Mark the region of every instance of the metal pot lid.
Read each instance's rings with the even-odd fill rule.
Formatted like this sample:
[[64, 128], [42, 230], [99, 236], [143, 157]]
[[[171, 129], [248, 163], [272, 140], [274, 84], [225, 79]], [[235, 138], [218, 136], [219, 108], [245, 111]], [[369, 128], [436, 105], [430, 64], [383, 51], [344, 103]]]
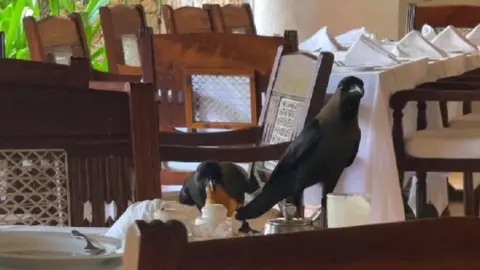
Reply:
[[283, 218], [276, 218], [278, 219], [274, 219], [268, 220], [266, 224], [276, 226], [294, 227], [309, 226], [310, 224], [309, 222], [301, 219], [291, 219], [287, 220]]

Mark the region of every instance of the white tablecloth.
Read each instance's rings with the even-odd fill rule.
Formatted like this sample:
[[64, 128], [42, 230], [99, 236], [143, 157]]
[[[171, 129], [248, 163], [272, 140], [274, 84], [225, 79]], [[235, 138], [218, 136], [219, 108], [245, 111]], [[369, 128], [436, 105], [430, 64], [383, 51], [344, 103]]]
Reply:
[[[372, 201], [372, 221], [376, 223], [401, 221], [405, 220], [403, 207], [391, 132], [391, 111], [389, 107], [389, 98], [392, 93], [400, 90], [413, 88], [417, 85], [429, 81], [434, 81], [440, 78], [458, 75], [479, 66], [478, 56], [457, 55], [441, 61], [430, 62], [425, 59], [409, 62], [382, 71], [372, 72], [333, 72], [330, 78], [327, 93], [333, 93], [340, 80], [346, 76], [351, 75], [357, 76], [363, 80], [366, 93], [362, 101], [359, 112], [359, 121], [362, 132], [362, 138], [357, 158], [352, 166], [344, 172], [335, 192], [370, 194]], [[446, 175], [438, 173], [428, 173], [428, 199], [434, 205], [441, 214], [448, 204]], [[413, 132], [416, 128], [416, 104], [412, 102], [404, 109], [404, 133]], [[428, 128], [441, 128], [441, 120], [437, 103], [427, 106]], [[321, 187], [319, 185], [307, 189], [305, 195], [305, 205], [319, 205], [321, 198]], [[461, 111], [461, 103], [451, 103], [449, 107], [449, 113], [452, 118]]]

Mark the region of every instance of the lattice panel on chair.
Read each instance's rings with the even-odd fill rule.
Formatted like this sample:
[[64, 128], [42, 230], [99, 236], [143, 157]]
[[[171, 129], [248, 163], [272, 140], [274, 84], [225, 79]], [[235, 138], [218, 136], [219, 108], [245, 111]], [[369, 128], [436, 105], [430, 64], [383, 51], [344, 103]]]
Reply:
[[130, 34], [128, 35], [123, 35], [122, 38], [122, 44], [124, 55], [124, 61], [125, 65], [132, 66], [140, 66], [140, 57], [139, 53], [137, 36], [134, 34]]
[[248, 76], [209, 75], [192, 75], [191, 78], [193, 106], [192, 110], [194, 122], [240, 123], [252, 123], [251, 87], [251, 78]]
[[[298, 126], [297, 120], [298, 116], [302, 113], [302, 109], [304, 106], [304, 102], [287, 98], [281, 98], [279, 104], [275, 113], [276, 117], [268, 140], [268, 144], [271, 145], [291, 141], [295, 136], [298, 131], [296, 130], [296, 126]], [[264, 161], [264, 167], [270, 170], [273, 170], [277, 164], [277, 161]]]
[[65, 151], [61, 150], [51, 150], [37, 149], [33, 150], [25, 149], [20, 150], [0, 150], [0, 224], [46, 225], [51, 225], [66, 226], [70, 225], [69, 210], [69, 191], [67, 179], [67, 155]]

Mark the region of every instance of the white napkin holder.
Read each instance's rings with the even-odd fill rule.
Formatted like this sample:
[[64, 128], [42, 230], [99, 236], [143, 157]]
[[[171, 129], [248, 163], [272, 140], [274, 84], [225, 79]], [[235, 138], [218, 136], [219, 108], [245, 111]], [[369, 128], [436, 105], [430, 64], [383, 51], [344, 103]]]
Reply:
[[327, 224], [328, 228], [334, 228], [355, 226], [371, 224], [371, 205], [369, 195], [351, 194], [342, 194], [327, 194]]

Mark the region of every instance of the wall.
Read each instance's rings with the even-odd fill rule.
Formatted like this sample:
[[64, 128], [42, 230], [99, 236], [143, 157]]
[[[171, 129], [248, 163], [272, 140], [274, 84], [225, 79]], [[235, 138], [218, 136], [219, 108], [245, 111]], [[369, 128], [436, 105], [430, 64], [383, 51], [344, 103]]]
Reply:
[[299, 0], [295, 1], [291, 0], [252, 0], [258, 33], [270, 35], [277, 33], [282, 33], [284, 29], [297, 29], [299, 32], [300, 41], [310, 36], [321, 27], [327, 25], [330, 33], [336, 35], [345, 31], [363, 26], [379, 36], [395, 39], [403, 36], [406, 24], [406, 14], [408, 3], [424, 4], [429, 5], [464, 4], [471, 5], [480, 5], [480, 0]]

